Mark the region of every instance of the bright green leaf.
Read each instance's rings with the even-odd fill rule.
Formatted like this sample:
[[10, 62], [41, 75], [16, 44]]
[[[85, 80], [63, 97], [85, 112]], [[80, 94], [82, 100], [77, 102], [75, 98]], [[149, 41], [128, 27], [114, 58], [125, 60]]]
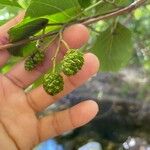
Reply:
[[101, 70], [105, 72], [112, 71], [117, 71], [123, 67], [127, 64], [129, 60], [132, 55], [132, 46], [133, 48], [132, 40], [131, 31], [124, 26], [118, 23], [117, 26], [113, 32], [112, 31], [112, 27], [110, 27], [105, 31], [100, 34], [94, 46], [94, 53], [99, 57], [101, 64]]
[[18, 0], [18, 3], [23, 7], [21, 8], [27, 9], [28, 5], [29, 7], [30, 1], [31, 0]]
[[80, 7], [77, 0], [31, 0], [31, 3], [29, 7], [26, 12], [26, 17], [39, 17], [47, 15], [50, 15], [61, 12], [62, 13], [67, 16], [68, 16], [70, 15], [65, 12], [63, 12], [67, 9], [73, 8], [73, 7], [78, 9]]

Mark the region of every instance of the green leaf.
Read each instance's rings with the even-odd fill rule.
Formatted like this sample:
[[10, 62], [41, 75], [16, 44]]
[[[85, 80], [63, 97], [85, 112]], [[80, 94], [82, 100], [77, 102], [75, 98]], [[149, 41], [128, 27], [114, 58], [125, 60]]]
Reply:
[[9, 37], [10, 38], [10, 42], [14, 42], [25, 39], [33, 35], [45, 27], [48, 23], [48, 19], [42, 18], [38, 18], [40, 19], [37, 19], [27, 22], [24, 20], [25, 21], [12, 28], [8, 31]]
[[65, 14], [64, 15], [68, 16], [70, 15], [64, 12], [65, 10], [73, 7], [78, 9], [80, 7], [78, 1], [76, 0], [31, 0], [31, 3], [26, 12], [26, 17], [31, 17], [31, 18], [35, 17], [39, 17], [47, 15], [50, 15], [61, 12]]
[[[70, 15], [70, 17], [67, 16], [62, 13], [58, 13], [53, 15], [47, 16], [42, 16], [45, 18], [51, 23], [67, 22], [68, 21], [74, 16], [76, 15], [76, 9], [74, 8], [70, 8], [72, 9], [68, 9], [64, 11]], [[34, 50], [35, 46], [35, 44], [31, 43], [29, 43], [29, 44], [16, 47], [9, 49], [9, 52], [14, 55], [17, 56], [26, 56], [31, 52]], [[16, 40], [17, 37], [17, 39], [18, 40], [17, 36], [18, 37], [20, 37], [20, 36], [16, 35], [16, 30], [20, 33], [21, 33], [21, 37], [22, 35], [23, 34], [22, 31], [25, 31], [25, 34], [28, 30], [22, 29], [20, 31], [20, 27], [21, 27], [25, 26], [26, 28], [28, 23], [30, 25], [32, 23], [33, 19], [25, 18], [21, 23], [16, 26], [15, 27], [15, 31], [14, 29], [12, 36], [11, 34], [11, 38], [15, 39]], [[48, 32], [60, 29], [60, 26], [49, 26], [46, 28], [46, 32]], [[29, 33], [30, 33], [34, 31], [30, 31]], [[27, 38], [29, 35], [27, 36], [26, 34]], [[24, 37], [24, 35], [22, 36]], [[32, 25], [33, 27], [33, 24]], [[39, 35], [39, 32], [38, 33]]]
[[4, 5], [9, 6], [21, 7], [16, 0], [0, 0], [0, 4]]
[[132, 35], [129, 29], [122, 25], [118, 23], [114, 31], [112, 33], [112, 27], [110, 27], [105, 31], [100, 34], [94, 46], [94, 52], [98, 57], [100, 59], [101, 65], [101, 70], [105, 72], [112, 71], [117, 71], [123, 67], [127, 64], [129, 60], [132, 55], [132, 50], [133, 46], [132, 39]]
[[28, 5], [29, 7], [30, 1], [31, 0], [18, 0], [18, 2], [21, 6], [22, 8], [27, 9]]
[[[64, 11], [65, 13], [69, 14], [69, 17], [60, 12], [61, 13], [57, 13], [49, 16], [42, 16], [48, 19], [49, 21], [49, 23], [65, 23], [66, 21], [66, 23], [70, 21], [74, 16], [76, 16], [77, 9], [75, 8], [70, 8], [72, 9], [68, 9]], [[46, 32], [48, 32], [56, 30], [61, 28], [61, 26], [49, 26], [46, 28]]]
[[89, 6], [91, 4], [91, 0], [78, 0], [78, 1], [81, 6], [81, 7], [85, 8]]
[[[46, 26], [48, 22], [48, 19], [44, 18], [38, 18], [40, 19], [36, 19], [31, 21], [27, 21], [25, 20], [21, 23], [10, 29], [8, 32], [10, 40], [10, 42], [16, 42], [21, 40], [26, 39], [38, 32]], [[19, 46], [8, 49], [11, 54], [15, 56], [21, 56], [23, 55], [21, 51], [19, 50], [25, 45], [20, 45], [22, 46]]]
[[124, 7], [132, 3], [133, 2], [135, 1], [133, 0], [115, 0], [115, 3], [117, 6]]

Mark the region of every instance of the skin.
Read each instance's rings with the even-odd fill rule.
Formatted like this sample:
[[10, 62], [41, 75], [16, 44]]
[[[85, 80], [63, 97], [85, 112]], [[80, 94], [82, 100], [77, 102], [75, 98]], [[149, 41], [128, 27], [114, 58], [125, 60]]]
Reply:
[[[30, 150], [36, 145], [45, 140], [59, 135], [66, 131], [79, 127], [87, 123], [94, 118], [98, 111], [98, 106], [94, 101], [90, 100], [82, 102], [75, 106], [66, 110], [54, 113], [47, 116], [43, 118], [37, 118], [36, 113], [41, 111], [45, 108], [51, 104], [55, 102], [85, 82], [97, 72], [99, 68], [99, 62], [96, 56], [90, 53], [85, 54], [84, 59], [85, 59], [85, 63], [81, 71], [79, 71], [76, 75], [71, 77], [67, 77], [63, 75], [65, 81], [64, 90], [56, 96], [50, 96], [44, 91], [42, 85], [33, 90], [28, 92], [24, 92], [25, 87], [26, 88], [42, 75], [45, 71], [53, 65], [48, 62], [54, 53], [57, 45], [57, 39], [48, 48], [46, 57], [45, 62], [41, 65], [35, 70], [31, 72], [25, 71], [24, 66], [24, 60], [15, 65], [6, 75], [0, 74], [0, 146], [2, 150]], [[86, 27], [80, 24], [76, 24], [69, 27], [64, 31], [63, 36], [64, 40], [69, 44], [70, 48], [79, 48], [84, 45], [87, 41], [89, 37], [88, 31]], [[4, 25], [0, 27], [0, 45], [8, 43], [8, 36], [7, 32], [11, 27], [20, 22], [24, 15], [24, 13], [20, 13], [17, 17], [13, 19]], [[5, 50], [0, 51], [0, 68], [8, 61], [10, 56], [6, 49]], [[61, 48], [58, 58], [58, 62], [62, 58], [66, 51], [63, 44]]]

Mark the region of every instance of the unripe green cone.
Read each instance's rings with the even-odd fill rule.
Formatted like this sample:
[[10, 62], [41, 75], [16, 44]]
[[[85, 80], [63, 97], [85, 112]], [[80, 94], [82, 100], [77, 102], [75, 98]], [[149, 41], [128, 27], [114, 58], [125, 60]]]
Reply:
[[33, 54], [33, 58], [34, 62], [38, 63], [38, 64], [42, 62], [43, 61], [45, 56], [43, 51], [39, 50], [35, 51]]
[[33, 70], [36, 66], [35, 62], [34, 62], [32, 57], [30, 56], [26, 59], [25, 64], [25, 70], [29, 71]]
[[33, 53], [33, 54], [26, 59], [25, 64], [25, 70], [30, 71], [31, 71], [37, 67], [38, 64], [39, 66], [40, 62], [41, 64], [44, 59], [44, 52], [38, 49]]
[[73, 49], [72, 49], [68, 51], [66, 55], [65, 55], [63, 60], [62, 63], [62, 67], [61, 65], [63, 73], [68, 76], [74, 75], [80, 70], [81, 70], [82, 67], [84, 63], [84, 60], [83, 53]]
[[63, 90], [64, 84], [63, 78], [60, 74], [56, 73], [48, 73], [50, 74], [46, 74], [44, 77], [43, 83], [43, 87], [47, 93], [53, 96], [57, 94]]

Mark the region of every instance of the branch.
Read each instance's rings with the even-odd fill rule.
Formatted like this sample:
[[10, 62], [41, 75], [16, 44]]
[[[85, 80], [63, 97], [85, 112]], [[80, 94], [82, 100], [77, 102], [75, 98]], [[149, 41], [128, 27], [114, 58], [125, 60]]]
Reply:
[[[75, 23], [81, 23], [87, 26], [94, 23], [98, 22], [98, 21], [107, 19], [118, 16], [129, 13], [130, 12], [134, 10], [146, 2], [148, 0], [137, 0], [128, 6], [124, 8], [122, 8], [107, 14], [99, 16], [100, 15], [85, 18], [80, 20], [69, 22], [68, 25]], [[5, 45], [0, 46], [0, 50], [3, 50], [14, 47], [26, 44], [33, 41], [37, 41], [35, 40], [46, 38], [46, 37], [55, 35], [59, 33], [60, 32], [56, 31], [54, 32], [50, 32], [46, 34], [32, 37], [31, 38], [22, 40], [14, 43], [10, 43]], [[61, 24], [63, 23], [59, 24], [59, 25], [63, 25]], [[67, 27], [67, 24], [66, 25]]]
[[93, 16], [92, 18], [90, 17], [87, 18], [79, 21], [79, 23], [81, 23], [85, 25], [87, 25], [95, 23], [101, 20], [103, 20], [118, 16], [129, 13], [130, 12], [134, 10], [146, 2], [148, 0], [137, 0], [131, 4], [130, 5], [126, 7], [115, 11], [104, 15], [102, 16]]

